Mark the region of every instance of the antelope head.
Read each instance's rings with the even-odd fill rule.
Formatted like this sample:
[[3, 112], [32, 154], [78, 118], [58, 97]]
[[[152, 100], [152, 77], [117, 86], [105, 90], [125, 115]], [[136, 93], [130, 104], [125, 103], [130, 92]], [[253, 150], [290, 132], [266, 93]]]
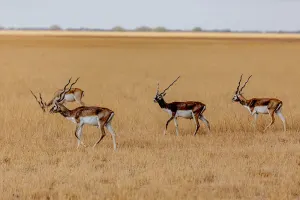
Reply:
[[162, 100], [165, 95], [166, 95], [166, 91], [181, 77], [179, 76], [165, 89], [164, 90], [164, 91], [160, 93], [159, 90], [159, 82], [157, 82], [157, 89], [156, 96], [154, 98], [154, 102], [156, 103]]
[[72, 78], [71, 77], [66, 85], [65, 85], [63, 90], [58, 97], [56, 97], [53, 101], [54, 106], [51, 108], [49, 112], [52, 113], [59, 113], [65, 110], [63, 109], [65, 108], [62, 104], [62, 103], [64, 99], [66, 94], [71, 90], [73, 85], [77, 82], [79, 78], [75, 79], [77, 80], [71, 84], [69, 89], [67, 89], [67, 87], [70, 83]]
[[244, 84], [240, 90], [240, 84], [242, 80], [243, 74], [242, 74], [239, 81], [237, 89], [235, 92], [235, 94], [232, 99], [233, 102], [239, 102], [241, 101], [240, 96], [242, 95], [242, 91], [245, 87], [249, 80], [252, 76], [252, 75], [249, 76], [247, 80]]

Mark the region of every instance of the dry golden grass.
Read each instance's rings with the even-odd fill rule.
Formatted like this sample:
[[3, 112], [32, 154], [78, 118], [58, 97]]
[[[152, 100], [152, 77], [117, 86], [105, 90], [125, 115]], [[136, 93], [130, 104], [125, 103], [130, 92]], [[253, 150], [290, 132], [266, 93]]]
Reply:
[[[2, 199], [198, 199], [300, 199], [300, 113], [298, 85], [299, 85], [300, 42], [296, 40], [292, 41], [187, 39], [99, 38], [78, 37], [74, 38], [0, 36], [1, 95], [0, 107], [1, 111], [0, 122], [2, 130], [0, 137], [0, 190]], [[43, 114], [31, 95], [29, 89], [42, 93], [45, 99], [49, 100], [56, 89], [61, 88], [70, 76], [74, 77], [81, 76], [77, 86], [85, 90], [84, 100], [87, 104], [108, 107], [115, 111], [113, 126], [117, 134], [118, 152], [113, 152], [111, 139], [109, 135], [94, 149], [90, 147], [77, 150], [74, 132], [75, 126], [58, 114]], [[179, 75], [183, 77], [167, 92], [166, 101], [194, 100], [203, 102], [208, 106], [205, 115], [211, 123], [212, 131], [210, 135], [202, 122], [197, 136], [192, 136], [195, 127], [192, 120], [179, 119], [180, 136], [176, 137], [173, 123], [170, 124], [168, 135], [162, 135], [165, 124], [168, 117], [153, 101], [157, 79], [164, 88]], [[269, 121], [268, 116], [260, 116], [258, 120], [258, 131], [254, 131], [251, 126], [252, 118], [244, 107], [230, 102], [241, 73], [246, 75], [253, 74], [253, 78], [245, 89], [245, 97], [277, 97], [284, 101], [283, 112], [287, 119], [288, 131], [283, 134], [281, 121], [276, 117], [275, 126], [265, 133], [260, 132]], [[86, 144], [92, 145], [99, 136], [99, 130], [94, 127], [84, 127], [83, 136]], [[78, 105], [70, 104], [71, 109]]]

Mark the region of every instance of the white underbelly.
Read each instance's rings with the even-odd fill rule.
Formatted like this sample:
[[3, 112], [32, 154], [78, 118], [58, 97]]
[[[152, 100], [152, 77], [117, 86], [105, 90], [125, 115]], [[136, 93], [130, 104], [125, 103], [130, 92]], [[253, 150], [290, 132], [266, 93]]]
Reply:
[[[193, 110], [177, 110], [176, 115], [175, 113], [175, 117], [181, 117], [191, 119], [193, 118], [192, 111]], [[172, 111], [168, 109], [162, 109], [169, 114], [171, 117], [172, 115]]]
[[268, 114], [269, 113], [268, 108], [267, 106], [256, 106], [254, 109], [255, 112], [264, 114]]
[[84, 124], [95, 125], [93, 126], [98, 126], [98, 116], [88, 116], [84, 117], [81, 117], [80, 119]]
[[189, 118], [189, 119], [193, 118], [192, 110], [179, 110], [177, 111], [175, 116], [178, 117]]
[[[80, 121], [81, 123], [91, 125], [98, 126], [98, 117], [96, 116], [89, 116], [85, 117], [80, 117]], [[73, 122], [73, 123], [77, 123], [74, 117], [67, 117], [67, 119]]]
[[66, 94], [64, 99], [67, 101], [74, 101], [75, 99], [73, 94]]

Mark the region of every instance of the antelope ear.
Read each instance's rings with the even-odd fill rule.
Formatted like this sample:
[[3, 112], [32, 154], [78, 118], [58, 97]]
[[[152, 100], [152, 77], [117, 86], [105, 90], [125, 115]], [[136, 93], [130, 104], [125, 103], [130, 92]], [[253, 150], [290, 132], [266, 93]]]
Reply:
[[166, 94], [167, 93], [163, 93], [162, 96], [165, 96]]

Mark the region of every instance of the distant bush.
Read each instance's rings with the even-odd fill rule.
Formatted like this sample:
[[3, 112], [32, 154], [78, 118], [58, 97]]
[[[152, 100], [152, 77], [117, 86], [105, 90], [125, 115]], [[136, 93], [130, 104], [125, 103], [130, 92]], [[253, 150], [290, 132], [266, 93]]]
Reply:
[[141, 26], [139, 28], [138, 26], [135, 30], [137, 31], [144, 32], [151, 32], [152, 30], [152, 28], [145, 26]]
[[231, 30], [229, 29], [224, 29], [220, 30], [220, 32], [231, 32]]
[[199, 27], [196, 27], [191, 30], [194, 32], [201, 32], [203, 30]]
[[154, 27], [154, 28], [146, 26], [139, 26], [134, 29], [126, 29], [120, 26], [116, 26], [111, 29], [92, 28], [84, 27], [72, 28], [68, 27], [66, 28], [62, 28], [58, 25], [54, 24], [49, 27], [5, 27], [0, 25], [0, 30], [47, 30], [58, 31], [62, 30], [67, 31], [94, 31], [101, 32], [99, 31], [105, 32], [109, 31], [122, 32], [130, 31], [143, 32], [192, 32], [190, 31], [197, 32], [209, 32], [230, 33], [228, 32], [237, 33], [272, 33], [287, 34], [292, 33], [299, 34], [300, 30], [291, 31], [285, 30], [274, 30], [270, 31], [252, 30], [242, 30], [220, 29], [203, 29], [200, 27], [195, 27], [192, 29], [187, 30], [185, 29], [168, 29], [162, 26]]
[[164, 27], [160, 26], [155, 28], [152, 30], [155, 32], [167, 32], [168, 30]]
[[62, 28], [58, 25], [52, 25], [48, 28], [51, 30], [55, 31], [62, 30]]
[[123, 32], [127, 30], [120, 26], [116, 26], [112, 28], [112, 31], [121, 32]]

